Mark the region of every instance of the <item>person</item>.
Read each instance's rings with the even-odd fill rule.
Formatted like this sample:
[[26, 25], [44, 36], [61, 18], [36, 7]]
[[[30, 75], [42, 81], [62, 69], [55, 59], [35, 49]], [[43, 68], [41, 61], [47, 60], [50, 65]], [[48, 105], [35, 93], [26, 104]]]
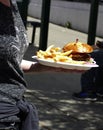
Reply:
[[24, 73], [33, 72], [52, 71], [59, 72], [63, 71], [64, 72], [70, 72], [70, 70], [59, 68], [50, 67], [42, 65], [37, 62], [27, 61], [23, 59], [23, 57], [27, 49], [29, 44], [28, 41], [26, 31], [19, 13], [17, 5], [16, 0], [0, 0], [0, 129], [7, 129], [24, 130], [38, 130], [39, 128], [39, 120], [37, 111], [35, 106], [34, 106], [30, 103], [28, 103], [25, 99], [24, 94], [26, 90], [27, 84], [24, 78]]
[[94, 101], [103, 97], [103, 81], [102, 83], [103, 77], [103, 41], [97, 41], [93, 52], [91, 53], [91, 57], [94, 58], [94, 59], [99, 66], [100, 67], [94, 68], [92, 68], [81, 75], [81, 91], [73, 94], [73, 97], [77, 98], [75, 99], [90, 100]]

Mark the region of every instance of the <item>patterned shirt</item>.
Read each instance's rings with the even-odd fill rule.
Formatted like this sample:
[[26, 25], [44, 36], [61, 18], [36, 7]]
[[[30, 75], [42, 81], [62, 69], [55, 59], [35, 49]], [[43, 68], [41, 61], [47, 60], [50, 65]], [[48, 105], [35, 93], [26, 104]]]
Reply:
[[23, 58], [25, 52], [28, 46], [28, 43], [26, 31], [21, 18], [17, 7], [16, 0], [11, 0], [11, 6], [9, 7], [6, 6], [1, 3], [0, 4], [0, 101], [2, 101], [9, 102], [14, 104], [16, 103], [14, 99], [18, 100], [21, 99], [25, 91], [26, 85], [26, 83], [24, 79], [23, 73], [20, 67], [20, 64]]

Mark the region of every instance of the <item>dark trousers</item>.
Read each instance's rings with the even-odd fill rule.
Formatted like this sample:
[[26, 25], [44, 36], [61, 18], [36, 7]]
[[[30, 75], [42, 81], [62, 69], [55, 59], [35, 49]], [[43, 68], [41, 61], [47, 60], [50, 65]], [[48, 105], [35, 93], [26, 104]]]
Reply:
[[81, 75], [81, 87], [83, 88], [81, 88], [83, 92], [92, 92], [103, 93], [103, 50], [95, 50], [92, 54], [91, 52], [91, 57], [94, 58], [94, 59], [99, 66], [100, 67], [94, 68], [93, 68], [89, 70]]
[[0, 130], [20, 130], [20, 124], [15, 122], [0, 122]]

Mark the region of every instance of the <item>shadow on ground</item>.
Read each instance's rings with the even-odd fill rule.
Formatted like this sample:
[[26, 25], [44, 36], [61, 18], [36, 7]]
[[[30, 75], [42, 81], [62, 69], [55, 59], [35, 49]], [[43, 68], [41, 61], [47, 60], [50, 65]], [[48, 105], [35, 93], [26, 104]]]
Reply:
[[81, 101], [77, 101], [72, 98], [70, 94], [69, 95], [67, 91], [54, 91], [50, 92], [46, 91], [43, 91], [43, 89], [39, 90], [31, 90], [29, 89], [25, 95], [28, 101], [32, 102], [38, 109], [39, 116], [40, 122], [41, 130], [77, 130], [75, 129], [82, 130], [103, 130], [103, 122], [102, 124], [103, 119], [102, 112], [103, 102], [97, 101], [99, 102], [91, 102], [87, 101], [85, 102]]
[[[37, 107], [40, 121], [40, 126], [41, 130], [103, 130], [103, 104], [102, 100], [100, 101], [93, 102], [87, 101], [78, 101], [74, 99], [73, 100], [72, 94], [73, 92], [78, 91], [80, 90], [79, 85], [80, 75], [76, 74], [52, 73], [53, 74], [47, 73], [40, 73], [42, 74], [37, 74], [25, 75], [26, 81], [27, 79], [28, 87], [27, 91], [25, 94], [26, 99], [31, 102]], [[25, 55], [24, 59], [30, 60], [34, 60], [30, 57], [34, 55], [37, 48], [30, 46]]]

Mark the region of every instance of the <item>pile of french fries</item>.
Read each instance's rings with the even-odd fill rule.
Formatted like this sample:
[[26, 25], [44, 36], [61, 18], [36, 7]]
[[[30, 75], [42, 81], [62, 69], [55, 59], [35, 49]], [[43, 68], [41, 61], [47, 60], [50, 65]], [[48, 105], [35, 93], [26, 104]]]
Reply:
[[67, 62], [65, 63], [69, 62], [67, 63], [78, 64], [83, 64], [86, 62], [84, 61], [77, 61], [73, 60], [71, 56], [72, 50], [65, 52], [64, 53], [60, 47], [54, 47], [54, 45], [52, 45], [50, 46], [45, 50], [47, 51], [43, 51], [41, 50], [37, 51], [37, 57], [43, 59], [50, 61], [59, 62]]

